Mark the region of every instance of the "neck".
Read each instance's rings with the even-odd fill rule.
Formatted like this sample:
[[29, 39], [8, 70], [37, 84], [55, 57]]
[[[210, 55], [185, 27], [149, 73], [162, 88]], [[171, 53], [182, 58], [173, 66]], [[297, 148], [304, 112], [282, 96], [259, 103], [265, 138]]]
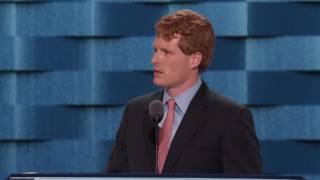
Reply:
[[170, 96], [175, 97], [179, 96], [181, 94], [194, 85], [198, 81], [199, 77], [199, 75], [198, 75], [196, 76], [195, 76], [182, 84], [181, 84], [176, 87], [167, 88], [167, 91]]

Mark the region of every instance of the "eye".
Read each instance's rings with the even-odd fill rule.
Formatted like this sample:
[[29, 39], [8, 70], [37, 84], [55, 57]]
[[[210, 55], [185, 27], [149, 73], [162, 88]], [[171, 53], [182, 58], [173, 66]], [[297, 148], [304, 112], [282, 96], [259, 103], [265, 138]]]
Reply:
[[152, 49], [154, 50], [152, 51], [157, 52], [157, 49], [155, 48]]
[[166, 55], [173, 54], [171, 52], [165, 49], [163, 50], [162, 50], [165, 56]]

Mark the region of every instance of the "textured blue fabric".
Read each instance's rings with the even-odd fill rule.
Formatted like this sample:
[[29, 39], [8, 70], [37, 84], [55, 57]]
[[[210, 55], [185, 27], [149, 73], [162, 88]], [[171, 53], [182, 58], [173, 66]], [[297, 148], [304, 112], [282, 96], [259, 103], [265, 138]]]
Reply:
[[319, 22], [320, 14], [320, 5], [317, 3], [308, 3], [286, 2], [276, 2], [252, 2], [248, 3], [248, 34], [256, 36], [275, 36], [279, 35], [283, 36], [290, 35], [320, 35], [320, 26]]
[[249, 72], [248, 77], [249, 104], [256, 105], [285, 105], [289, 104], [302, 105], [307, 105], [311, 104], [315, 105], [320, 103], [320, 73], [311, 73], [289, 72]]
[[310, 142], [306, 141], [306, 142], [301, 141], [301, 142], [292, 141], [288, 140], [289, 141], [262, 141], [261, 146], [263, 150], [262, 152], [264, 164], [264, 168], [266, 172], [273, 172], [277, 174], [283, 174], [284, 171], [288, 174], [307, 174], [318, 175], [319, 170], [320, 166], [320, 157], [318, 154], [320, 153], [320, 149], [317, 142]]
[[320, 71], [320, 59], [319, 61], [320, 53], [320, 38], [317, 36], [304, 36], [298, 37], [291, 36], [287, 37], [262, 38], [250, 39], [247, 41], [246, 58], [246, 69], [252, 71]]
[[208, 71], [203, 74], [203, 78], [207, 83], [210, 89], [211, 89], [220, 94], [222, 94], [227, 97], [243, 104], [248, 104], [248, 91], [247, 72], [243, 71]]
[[317, 141], [320, 137], [320, 120], [319, 122], [320, 114], [320, 106], [316, 105], [287, 105], [283, 106], [279, 106], [253, 107], [251, 108], [255, 122], [255, 125], [258, 137], [262, 140], [294, 140]]
[[8, 0], [0, 2], [0, 179], [11, 173], [18, 173], [28, 171], [36, 171], [44, 173], [95, 173], [103, 172], [106, 166], [116, 132], [120, 122], [124, 106], [130, 98], [160, 89], [152, 84], [152, 45], [154, 33], [154, 24], [162, 15], [173, 12], [178, 9], [191, 9], [207, 16], [213, 24], [217, 38], [216, 48], [213, 60], [203, 78], [211, 89], [250, 107], [254, 117], [257, 133], [261, 143], [265, 174], [286, 174], [303, 175], [312, 180], [320, 178], [319, 160], [320, 134], [319, 114], [320, 94], [320, 22], [320, 4], [316, 2], [273, 0], [201, 0], [86, 0], [20, 1]]

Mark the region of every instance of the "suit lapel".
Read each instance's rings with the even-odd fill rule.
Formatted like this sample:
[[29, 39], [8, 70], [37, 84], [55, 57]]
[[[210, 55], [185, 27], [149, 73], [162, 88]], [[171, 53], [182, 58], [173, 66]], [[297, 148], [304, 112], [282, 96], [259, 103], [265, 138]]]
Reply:
[[181, 123], [179, 126], [174, 138], [171, 144], [167, 157], [164, 167], [164, 172], [169, 171], [173, 166], [175, 162], [179, 157], [182, 152], [186, 147], [201, 125], [205, 119], [206, 115], [205, 110], [208, 104], [208, 99], [207, 95], [209, 90], [208, 89], [207, 85], [203, 82], [200, 88], [190, 103], [189, 107], [185, 114]]

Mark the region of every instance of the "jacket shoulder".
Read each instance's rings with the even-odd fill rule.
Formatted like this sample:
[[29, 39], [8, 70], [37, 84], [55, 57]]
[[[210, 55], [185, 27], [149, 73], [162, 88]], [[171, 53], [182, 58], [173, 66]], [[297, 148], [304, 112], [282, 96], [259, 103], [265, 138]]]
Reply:
[[219, 94], [211, 90], [209, 90], [208, 95], [209, 105], [212, 106], [225, 109], [236, 110], [240, 110], [247, 109], [247, 107], [235, 101], [230, 98]]
[[158, 91], [157, 91], [146, 94], [136, 97], [128, 101], [127, 105], [126, 105], [127, 107], [136, 106], [142, 106], [149, 105], [151, 101], [152, 101], [156, 99], [160, 99], [159, 100], [162, 98], [162, 94], [160, 90]]

